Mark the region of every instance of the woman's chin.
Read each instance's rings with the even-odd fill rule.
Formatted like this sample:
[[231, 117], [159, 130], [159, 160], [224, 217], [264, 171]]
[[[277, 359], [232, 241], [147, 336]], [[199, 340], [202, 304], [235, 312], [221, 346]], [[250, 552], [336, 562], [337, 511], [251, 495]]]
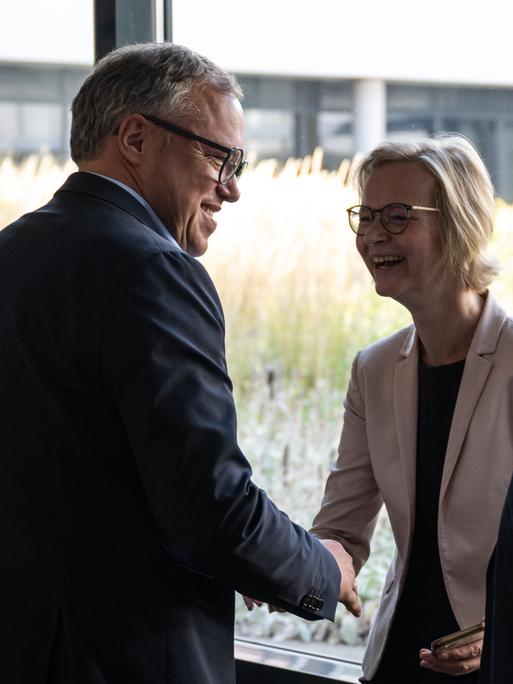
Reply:
[[382, 297], [386, 297], [395, 298], [398, 293], [396, 292], [397, 288], [390, 287], [389, 285], [375, 281], [375, 290], [378, 295]]

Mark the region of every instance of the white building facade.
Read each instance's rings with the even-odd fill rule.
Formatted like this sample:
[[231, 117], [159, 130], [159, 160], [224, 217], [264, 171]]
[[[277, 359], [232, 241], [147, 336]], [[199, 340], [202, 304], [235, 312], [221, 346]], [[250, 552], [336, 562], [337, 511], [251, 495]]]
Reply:
[[[238, 0], [172, 0], [173, 39], [203, 53], [239, 76], [245, 91], [248, 147], [259, 157], [303, 156], [322, 146], [325, 166], [333, 168], [356, 152], [366, 151], [384, 138], [416, 137], [447, 130], [465, 133], [477, 146], [490, 169], [498, 194], [513, 201], [513, 64], [508, 53], [513, 19], [513, 0], [490, 0], [484, 5], [473, 0], [432, 0], [429, 5], [401, 0], [262, 0], [256, 3]], [[93, 65], [94, 45], [93, 0], [31, 0], [13, 7], [9, 0], [0, 0], [4, 21], [0, 22], [0, 152], [19, 156], [44, 147], [63, 158], [68, 154], [70, 100]], [[116, 0], [126, 8], [132, 0]]]

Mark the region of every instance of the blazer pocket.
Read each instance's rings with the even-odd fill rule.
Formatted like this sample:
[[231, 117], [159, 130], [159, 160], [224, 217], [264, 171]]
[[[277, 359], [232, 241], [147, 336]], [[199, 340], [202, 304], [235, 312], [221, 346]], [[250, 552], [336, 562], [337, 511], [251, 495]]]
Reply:
[[233, 597], [233, 589], [229, 589], [212, 578], [198, 571], [181, 565], [165, 564], [138, 564], [125, 568], [125, 574], [123, 583], [126, 591], [130, 596], [142, 598], [191, 602], [195, 603], [206, 609], [210, 609], [225, 602], [228, 596]]

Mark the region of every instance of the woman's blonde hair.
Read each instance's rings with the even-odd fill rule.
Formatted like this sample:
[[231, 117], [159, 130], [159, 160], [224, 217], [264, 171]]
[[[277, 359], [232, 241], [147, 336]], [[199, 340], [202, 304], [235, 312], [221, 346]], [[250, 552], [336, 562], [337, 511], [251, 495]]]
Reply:
[[382, 143], [365, 156], [358, 165], [355, 172], [355, 180], [360, 197], [362, 197], [369, 177], [378, 165], [396, 161], [407, 161], [420, 163], [435, 177], [435, 205], [439, 210], [442, 241], [447, 262], [446, 266], [461, 277], [465, 287], [481, 292], [485, 291], [499, 270], [498, 261], [485, 251], [493, 232], [495, 213], [494, 191], [488, 172], [478, 152], [469, 140], [458, 134], [439, 134], [422, 140]]

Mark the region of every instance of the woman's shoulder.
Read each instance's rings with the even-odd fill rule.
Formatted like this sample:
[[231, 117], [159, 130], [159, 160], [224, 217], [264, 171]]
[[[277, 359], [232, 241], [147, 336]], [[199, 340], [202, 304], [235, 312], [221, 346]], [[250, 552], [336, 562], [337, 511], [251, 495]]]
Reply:
[[513, 317], [511, 311], [488, 293], [486, 299], [486, 303], [478, 326], [471, 347], [478, 354], [496, 353], [506, 349], [508, 354], [511, 354], [511, 350], [513, 343]]
[[370, 365], [390, 363], [395, 363], [403, 357], [408, 356], [415, 343], [415, 326], [411, 323], [410, 325], [400, 329], [391, 334], [372, 343], [360, 350], [358, 354], [358, 365]]

